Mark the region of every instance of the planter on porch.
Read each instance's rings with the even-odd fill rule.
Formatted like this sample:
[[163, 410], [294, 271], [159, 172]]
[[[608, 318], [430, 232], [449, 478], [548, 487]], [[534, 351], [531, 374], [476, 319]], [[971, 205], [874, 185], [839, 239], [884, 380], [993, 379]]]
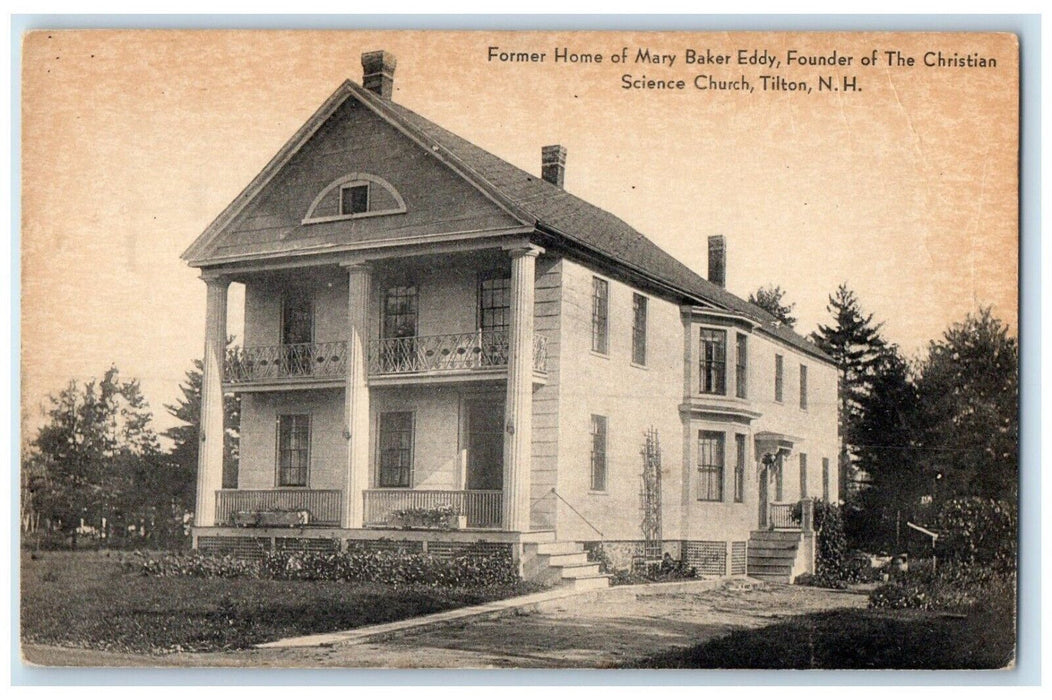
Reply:
[[393, 511], [390, 516], [388, 523], [391, 527], [403, 529], [457, 530], [467, 528], [467, 516], [458, 512], [453, 506], [440, 506], [432, 508], [406, 508]]
[[292, 510], [290, 511], [239, 511], [231, 514], [231, 520], [236, 527], [296, 527], [309, 525], [310, 515], [308, 510]]

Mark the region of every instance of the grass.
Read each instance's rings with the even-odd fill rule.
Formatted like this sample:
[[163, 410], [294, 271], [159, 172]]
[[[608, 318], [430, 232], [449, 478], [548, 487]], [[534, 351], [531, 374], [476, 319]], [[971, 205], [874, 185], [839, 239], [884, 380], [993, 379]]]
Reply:
[[907, 610], [866, 610], [850, 609], [798, 616], [763, 628], [738, 631], [688, 649], [659, 654], [630, 664], [635, 668], [808, 669], [995, 669], [1007, 667], [1014, 660], [1015, 631], [1012, 616], [1001, 611], [976, 609], [967, 614], [958, 616], [929, 611]]
[[122, 570], [119, 553], [69, 552], [46, 552], [33, 559], [25, 552], [22, 558], [21, 630], [23, 642], [141, 653], [238, 649], [289, 636], [335, 631], [389, 622], [527, 593], [537, 589], [528, 585], [476, 588], [442, 588], [413, 585], [354, 584], [318, 581], [229, 580], [182, 577], [147, 577]]

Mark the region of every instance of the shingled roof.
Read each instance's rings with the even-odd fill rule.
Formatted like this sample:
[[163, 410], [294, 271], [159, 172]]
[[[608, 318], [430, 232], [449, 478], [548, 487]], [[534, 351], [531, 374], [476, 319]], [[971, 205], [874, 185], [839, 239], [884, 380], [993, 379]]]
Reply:
[[682, 293], [686, 299], [746, 316], [761, 325], [765, 331], [789, 344], [821, 359], [832, 362], [831, 358], [813, 343], [781, 324], [767, 311], [738, 297], [697, 274], [620, 218], [572, 194], [505, 161], [408, 109], [388, 100], [377, 99], [372, 93], [358, 88], [373, 107], [430, 142], [506, 197], [519, 209], [534, 218], [537, 225], [657, 280]]
[[191, 263], [214, 238], [345, 100], [352, 97], [368, 107], [455, 170], [525, 223], [586, 250], [653, 281], [681, 297], [681, 301], [724, 310], [753, 320], [768, 334], [823, 361], [833, 361], [813, 343], [778, 322], [770, 313], [738, 297], [697, 274], [624, 221], [552, 184], [517, 167], [443, 128], [414, 112], [348, 80], [344, 82], [259, 174], [182, 256]]

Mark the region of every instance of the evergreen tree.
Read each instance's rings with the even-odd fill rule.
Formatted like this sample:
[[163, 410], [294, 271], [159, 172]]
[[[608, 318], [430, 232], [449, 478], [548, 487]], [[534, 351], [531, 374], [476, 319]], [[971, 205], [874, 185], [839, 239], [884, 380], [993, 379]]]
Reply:
[[834, 322], [829, 325], [819, 325], [818, 330], [812, 334], [812, 340], [835, 361], [838, 371], [838, 414], [841, 445], [841, 487], [843, 491], [856, 478], [856, 452], [852, 443], [852, 437], [859, 423], [862, 401], [872, 392], [872, 385], [887, 346], [880, 334], [881, 324], [873, 324], [873, 314], [864, 314], [855, 293], [843, 282], [830, 298], [827, 308]]
[[793, 329], [797, 320], [792, 314], [796, 304], [783, 304], [783, 299], [786, 293], [780, 286], [770, 284], [758, 288], [756, 292], [749, 294], [748, 302], [760, 307], [776, 318], [783, 325]]
[[1018, 495], [1019, 390], [1018, 344], [1009, 334], [1007, 327], [986, 308], [949, 328], [941, 340], [930, 343], [927, 360], [921, 366], [917, 382], [918, 396], [923, 415], [923, 467], [925, 478], [930, 479], [936, 504], [954, 497], [973, 496], [1014, 501]]
[[[165, 431], [164, 435], [173, 441], [170, 457], [176, 472], [176, 495], [189, 512], [193, 510], [196, 494], [196, 477], [198, 465], [202, 378], [202, 360], [194, 360], [192, 368], [185, 373], [185, 380], [179, 387], [182, 395], [175, 404], [165, 404], [166, 410], [184, 424]], [[235, 394], [224, 395], [224, 425], [225, 429], [223, 467], [223, 488], [237, 488], [239, 453], [240, 397]]]

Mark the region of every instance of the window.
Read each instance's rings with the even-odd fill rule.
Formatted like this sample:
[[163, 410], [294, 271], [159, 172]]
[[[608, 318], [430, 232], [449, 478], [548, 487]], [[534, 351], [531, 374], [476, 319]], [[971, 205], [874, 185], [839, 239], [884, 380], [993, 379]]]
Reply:
[[310, 344], [313, 340], [313, 306], [310, 294], [302, 291], [285, 293], [282, 300], [282, 344], [286, 345], [303, 344]]
[[800, 364], [800, 408], [804, 410], [808, 409], [808, 396], [807, 373], [807, 366]]
[[605, 355], [608, 351], [608, 300], [609, 290], [607, 281], [597, 278], [593, 278], [592, 317], [592, 350]]
[[510, 325], [510, 278], [502, 272], [497, 272], [480, 278], [479, 285], [479, 328], [484, 332], [506, 332]]
[[411, 412], [387, 412], [380, 415], [379, 436], [379, 476], [378, 481], [380, 487], [410, 487], [413, 458], [413, 417]]
[[369, 185], [357, 183], [355, 184], [342, 186], [340, 190], [340, 214], [346, 216], [368, 212], [369, 206]]
[[829, 502], [830, 492], [830, 466], [828, 458], [822, 458], [822, 491], [823, 495], [822, 497], [824, 501]]
[[605, 491], [607, 464], [606, 455], [607, 433], [607, 420], [605, 416], [591, 415], [591, 469], [590, 488], [594, 491]]
[[726, 332], [722, 330], [706, 329], [700, 329], [700, 345], [699, 356], [700, 392], [711, 394], [726, 394], [725, 374], [726, 370]]
[[736, 397], [743, 399], [747, 397], [747, 336], [740, 333], [736, 337]]
[[799, 455], [799, 468], [800, 490], [800, 499], [807, 498], [808, 492], [807, 456], [804, 452]]
[[632, 362], [638, 365], [646, 365], [647, 317], [647, 298], [638, 294], [633, 294], [632, 350]]
[[734, 502], [741, 503], [744, 499], [744, 482], [746, 463], [746, 436], [742, 434], [736, 434], [736, 458], [734, 474]]
[[386, 292], [383, 313], [383, 337], [388, 338], [400, 338], [415, 337], [417, 328], [417, 319], [418, 299], [416, 286], [411, 285], [389, 287]]
[[783, 393], [784, 365], [783, 356], [776, 354], [775, 357], [775, 393], [774, 400], [779, 403], [783, 401]]
[[723, 501], [724, 443], [724, 434], [720, 432], [699, 431], [698, 446], [698, 500], [707, 501]]
[[278, 416], [278, 486], [287, 487], [300, 487], [307, 486], [310, 454], [310, 416], [305, 414], [292, 414]]

